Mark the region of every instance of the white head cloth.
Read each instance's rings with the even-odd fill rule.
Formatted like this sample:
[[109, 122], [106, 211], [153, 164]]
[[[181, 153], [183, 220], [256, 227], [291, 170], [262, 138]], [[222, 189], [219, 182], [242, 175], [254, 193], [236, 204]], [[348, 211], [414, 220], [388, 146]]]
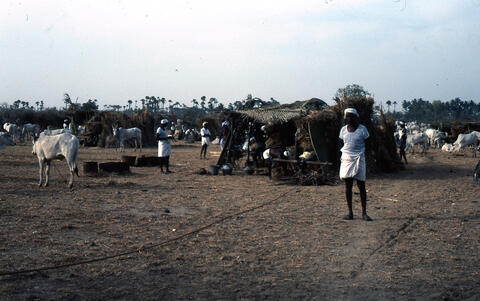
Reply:
[[345, 108], [344, 114], [344, 118], [346, 118], [347, 113], [353, 114], [357, 116], [358, 118], [359, 116], [359, 115], [356, 109], [352, 108], [347, 108], [346, 110]]
[[169, 123], [167, 119], [162, 119], [160, 123], [163, 124], [168, 124]]

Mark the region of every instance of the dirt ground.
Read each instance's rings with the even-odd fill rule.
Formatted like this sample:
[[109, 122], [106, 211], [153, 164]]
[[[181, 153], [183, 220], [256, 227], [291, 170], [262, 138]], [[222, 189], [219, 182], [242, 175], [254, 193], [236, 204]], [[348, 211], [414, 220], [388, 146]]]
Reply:
[[[10, 147], [0, 151], [0, 273], [57, 266], [113, 256], [104, 260], [35, 272], [0, 276], [0, 300], [81, 300], [85, 299], [196, 300], [289, 300], [304, 299], [327, 300], [480, 300], [480, 187], [473, 186], [472, 173], [478, 159], [451, 155], [430, 149], [426, 156], [410, 156], [406, 170], [393, 174], [378, 174], [367, 178], [368, 210], [373, 222], [360, 220], [359, 194], [355, 194], [354, 211], [356, 215], [353, 221], [341, 220], [346, 211], [343, 183], [333, 186], [302, 186], [280, 185], [261, 175], [248, 176], [237, 170], [230, 176], [197, 175], [197, 171], [214, 163], [220, 150], [216, 145], [209, 147], [209, 160], [197, 159], [201, 146], [175, 143], [171, 159], [173, 174], [163, 175], [155, 167], [131, 168], [131, 174], [88, 177], [82, 175], [82, 162], [87, 161], [118, 161], [121, 155], [113, 149], [81, 148], [79, 157], [80, 177], [74, 179], [74, 188], [70, 191], [65, 180], [68, 176], [65, 162], [54, 163], [49, 188], [38, 188], [38, 164], [28, 145]], [[144, 155], [155, 155], [156, 148], [142, 150]]]

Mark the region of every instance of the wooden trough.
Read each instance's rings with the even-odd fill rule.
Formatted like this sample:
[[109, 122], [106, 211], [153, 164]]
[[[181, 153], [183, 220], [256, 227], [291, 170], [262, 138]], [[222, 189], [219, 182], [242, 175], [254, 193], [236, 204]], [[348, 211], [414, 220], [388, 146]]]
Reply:
[[98, 163], [95, 161], [89, 161], [87, 162], [83, 162], [83, 171], [84, 175], [89, 176], [97, 176], [98, 174]]
[[128, 163], [122, 162], [106, 162], [104, 163], [100, 163], [99, 166], [99, 171], [102, 173], [113, 173], [111, 172], [120, 173], [126, 173], [130, 172], [130, 167]]
[[142, 157], [137, 157], [135, 162], [135, 166], [140, 167], [148, 167], [159, 166], [160, 164], [160, 158], [158, 157], [152, 157], [140, 156]]
[[132, 156], [122, 155], [121, 160], [121, 162], [127, 163], [130, 166], [135, 166], [136, 160], [136, 156]]

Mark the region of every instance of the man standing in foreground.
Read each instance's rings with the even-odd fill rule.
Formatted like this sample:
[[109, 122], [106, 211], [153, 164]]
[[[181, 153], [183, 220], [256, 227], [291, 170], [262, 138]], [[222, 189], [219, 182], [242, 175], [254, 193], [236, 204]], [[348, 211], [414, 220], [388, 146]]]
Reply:
[[352, 108], [347, 108], [344, 112], [344, 117], [347, 124], [341, 128], [339, 137], [343, 142], [343, 146], [340, 151], [342, 152], [340, 170], [340, 178], [345, 180], [346, 188], [346, 199], [349, 212], [343, 219], [349, 220], [353, 220], [352, 197], [353, 180], [355, 179], [360, 192], [362, 211], [362, 219], [366, 221], [371, 221], [372, 219], [367, 215], [366, 208], [366, 189], [365, 185], [366, 175], [365, 150], [365, 140], [370, 136], [365, 126], [359, 124], [358, 116], [359, 116], [356, 110]]

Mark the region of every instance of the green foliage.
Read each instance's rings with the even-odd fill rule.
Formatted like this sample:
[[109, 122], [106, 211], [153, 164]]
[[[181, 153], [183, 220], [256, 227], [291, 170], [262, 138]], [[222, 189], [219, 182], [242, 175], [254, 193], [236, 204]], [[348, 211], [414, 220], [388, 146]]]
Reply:
[[465, 120], [476, 120], [480, 119], [480, 103], [476, 103], [472, 100], [468, 101], [464, 101], [459, 98], [453, 99], [447, 102], [443, 102], [439, 100], [429, 101], [420, 98], [411, 100], [412, 101], [403, 100], [402, 105], [404, 112], [402, 113], [397, 113], [395, 117], [407, 120], [416, 120], [424, 122], [447, 122]]
[[334, 97], [334, 100], [338, 103], [339, 100], [343, 98], [358, 97], [366, 97], [371, 95], [371, 93], [370, 93], [361, 86], [357, 84], [350, 84], [352, 85], [348, 85], [344, 88], [339, 88], [336, 93]]

